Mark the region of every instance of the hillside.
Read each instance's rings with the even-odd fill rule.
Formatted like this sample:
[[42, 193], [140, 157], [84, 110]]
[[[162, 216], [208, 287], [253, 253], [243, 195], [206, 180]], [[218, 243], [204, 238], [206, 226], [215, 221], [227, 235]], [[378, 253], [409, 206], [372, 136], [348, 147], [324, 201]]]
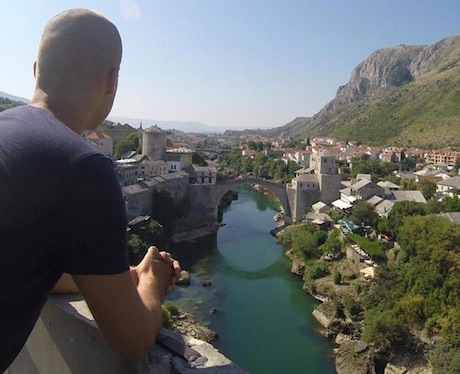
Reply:
[[403, 45], [376, 51], [354, 69], [347, 84], [338, 88], [335, 98], [313, 117], [299, 117], [282, 127], [264, 131], [264, 135], [290, 137], [328, 135], [344, 139], [352, 139], [371, 144], [392, 144], [404, 146], [417, 146], [427, 148], [448, 146], [460, 146], [460, 35], [444, 39], [432, 45], [426, 46], [409, 46]]

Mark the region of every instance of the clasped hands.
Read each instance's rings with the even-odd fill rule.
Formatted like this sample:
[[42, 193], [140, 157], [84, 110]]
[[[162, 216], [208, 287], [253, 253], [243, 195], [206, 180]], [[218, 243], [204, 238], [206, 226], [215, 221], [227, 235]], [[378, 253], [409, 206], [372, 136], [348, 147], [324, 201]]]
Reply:
[[140, 283], [147, 282], [152, 286], [156, 286], [158, 293], [161, 298], [173, 290], [175, 283], [180, 279], [181, 273], [181, 268], [179, 262], [171, 257], [169, 252], [162, 251], [160, 252], [157, 247], [151, 245], [148, 249], [146, 254], [141, 262], [137, 266], [130, 269], [133, 279], [137, 287]]

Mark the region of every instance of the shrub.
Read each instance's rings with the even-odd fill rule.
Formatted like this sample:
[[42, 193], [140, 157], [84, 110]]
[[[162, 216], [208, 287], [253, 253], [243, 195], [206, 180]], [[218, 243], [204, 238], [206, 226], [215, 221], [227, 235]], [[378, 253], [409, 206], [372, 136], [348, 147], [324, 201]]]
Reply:
[[329, 271], [327, 265], [322, 263], [315, 263], [313, 264], [307, 268], [305, 272], [307, 277], [311, 279], [318, 279], [328, 275]]
[[162, 326], [167, 329], [174, 330], [173, 320], [171, 314], [167, 308], [163, 305], [161, 306], [162, 312]]
[[455, 374], [460, 372], [460, 349], [456, 346], [444, 341], [437, 344], [433, 350], [429, 354], [429, 359], [433, 367], [434, 371], [439, 374]]
[[172, 316], [176, 316], [180, 314], [179, 308], [177, 305], [170, 301], [166, 301], [164, 304], [164, 306], [169, 312]]
[[339, 271], [335, 270], [333, 274], [333, 278], [334, 284], [337, 284], [338, 285], [342, 283], [342, 275]]

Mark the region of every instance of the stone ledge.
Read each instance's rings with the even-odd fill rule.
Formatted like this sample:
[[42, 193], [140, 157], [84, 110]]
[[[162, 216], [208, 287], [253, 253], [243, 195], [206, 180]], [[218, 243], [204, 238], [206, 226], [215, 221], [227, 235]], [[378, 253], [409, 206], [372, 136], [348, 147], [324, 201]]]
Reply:
[[[104, 340], [85, 301], [78, 295], [66, 295], [62, 296], [52, 296], [46, 304], [25, 346], [6, 373], [11, 374], [21, 373], [38, 374], [71, 374], [86, 373], [113, 374], [181, 373], [185, 374], [198, 371], [204, 371], [211, 374], [216, 373], [245, 373], [217, 350], [211, 344], [164, 329], [160, 330], [158, 341], [152, 349], [148, 356], [138, 361], [130, 361], [122, 359], [111, 350]], [[166, 337], [166, 342], [167, 348], [160, 336]], [[188, 360], [184, 356], [188, 356]]]

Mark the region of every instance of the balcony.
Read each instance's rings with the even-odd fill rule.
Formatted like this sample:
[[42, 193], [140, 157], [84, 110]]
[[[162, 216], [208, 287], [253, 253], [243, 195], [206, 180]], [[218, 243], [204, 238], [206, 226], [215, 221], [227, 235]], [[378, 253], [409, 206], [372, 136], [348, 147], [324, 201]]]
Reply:
[[245, 372], [234, 364], [208, 343], [167, 330], [162, 329], [158, 335], [157, 341], [148, 355], [144, 359], [137, 361], [128, 361], [118, 357], [105, 342], [84, 300], [78, 295], [51, 296], [45, 306], [25, 346], [5, 374], [56, 374], [79, 373], [90, 374], [95, 373], [102, 374], [193, 373], [199, 371], [207, 374], [220, 373], [240, 374]]

